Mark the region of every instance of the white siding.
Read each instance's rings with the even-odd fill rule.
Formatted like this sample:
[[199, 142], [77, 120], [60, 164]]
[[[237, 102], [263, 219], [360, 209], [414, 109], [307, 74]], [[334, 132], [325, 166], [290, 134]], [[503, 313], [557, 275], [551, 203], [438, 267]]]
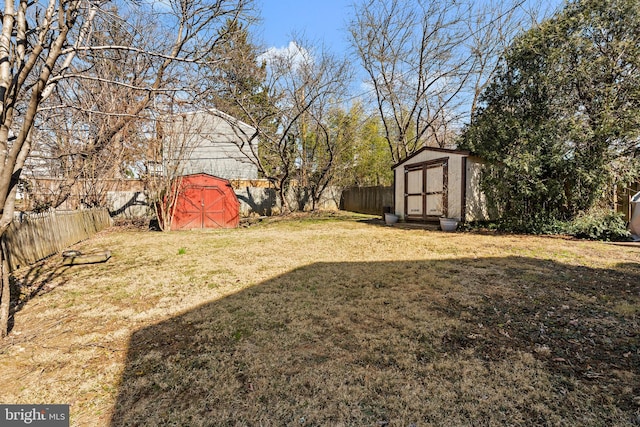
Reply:
[[199, 112], [173, 116], [173, 123], [164, 127], [164, 162], [169, 163], [179, 161], [181, 165], [181, 174], [205, 173], [229, 180], [238, 179], [258, 179], [257, 167], [251, 160], [257, 152], [257, 138], [252, 142], [253, 153], [248, 143], [255, 130], [252, 127], [216, 111], [210, 112]]
[[[484, 197], [480, 189], [479, 182], [482, 165], [478, 158], [470, 157], [468, 153], [454, 150], [430, 149], [426, 148], [395, 167], [395, 214], [404, 220], [406, 216], [405, 207], [405, 166], [441, 159], [447, 159], [447, 216], [461, 220], [463, 216], [465, 221], [483, 220], [489, 218]], [[427, 196], [427, 215], [436, 215], [440, 214], [434, 200], [429, 207], [431, 196]], [[409, 200], [410, 208], [414, 214], [422, 209], [420, 200]], [[428, 177], [435, 173], [441, 173], [441, 168], [428, 169]], [[427, 191], [438, 191], [435, 187], [431, 188], [427, 178], [428, 186]], [[422, 176], [418, 173], [415, 173], [416, 177]], [[414, 192], [415, 188], [408, 189]], [[410, 186], [415, 187], [414, 182]]]
[[469, 158], [467, 164], [467, 189], [466, 212], [466, 221], [482, 221], [492, 219], [487, 206], [485, 194], [481, 191], [480, 180], [483, 164], [479, 159]]

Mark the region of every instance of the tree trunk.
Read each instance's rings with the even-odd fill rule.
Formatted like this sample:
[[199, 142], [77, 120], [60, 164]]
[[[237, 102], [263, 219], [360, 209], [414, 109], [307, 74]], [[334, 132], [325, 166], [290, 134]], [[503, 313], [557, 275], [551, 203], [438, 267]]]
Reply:
[[6, 255], [4, 241], [0, 246], [0, 257], [1, 265], [0, 272], [2, 280], [2, 289], [0, 299], [0, 338], [5, 338], [8, 334], [9, 324], [10, 298], [10, 276], [8, 260]]
[[291, 211], [286, 195], [287, 191], [284, 185], [280, 184], [279, 188], [276, 190], [278, 191], [281, 202], [281, 215], [285, 215], [290, 213]]

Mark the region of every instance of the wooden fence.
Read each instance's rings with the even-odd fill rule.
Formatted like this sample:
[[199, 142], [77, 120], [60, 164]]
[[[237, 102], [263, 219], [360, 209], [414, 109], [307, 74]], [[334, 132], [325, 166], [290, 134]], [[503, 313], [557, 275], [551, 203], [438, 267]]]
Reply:
[[379, 186], [375, 187], [353, 187], [343, 190], [341, 198], [340, 209], [355, 212], [376, 215], [382, 215], [384, 207], [393, 207], [393, 187], [386, 187]]
[[15, 220], [9, 227], [4, 237], [4, 242], [11, 271], [34, 263], [57, 253], [74, 244], [90, 237], [97, 232], [111, 225], [111, 219], [106, 209], [93, 209], [89, 210], [67, 211], [55, 211], [39, 214], [30, 214]]
[[640, 191], [640, 181], [639, 183], [635, 183], [625, 187], [618, 187], [616, 193], [616, 197], [615, 201], [616, 211], [622, 213], [626, 221], [629, 221], [632, 215], [632, 205], [630, 202], [631, 199], [636, 193]]

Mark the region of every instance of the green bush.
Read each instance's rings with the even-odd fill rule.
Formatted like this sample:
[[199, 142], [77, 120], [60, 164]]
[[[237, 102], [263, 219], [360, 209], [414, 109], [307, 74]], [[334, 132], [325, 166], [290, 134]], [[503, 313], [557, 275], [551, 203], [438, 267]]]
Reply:
[[500, 220], [487, 222], [476, 222], [464, 225], [466, 230], [488, 230], [526, 234], [567, 234], [578, 238], [594, 240], [613, 241], [627, 240], [630, 236], [623, 215], [607, 209], [597, 208], [579, 215], [573, 221], [563, 221], [538, 215], [534, 215], [528, 218], [505, 218]]
[[520, 218], [508, 217], [493, 221], [479, 221], [465, 224], [464, 229], [469, 230], [484, 230], [499, 231], [508, 233], [525, 234], [567, 234], [567, 223], [553, 218], [549, 218], [541, 215], [533, 215], [526, 218]]
[[607, 209], [594, 209], [586, 213], [581, 214], [574, 219], [568, 226], [568, 233], [576, 237], [594, 240], [614, 241], [619, 240], [626, 240], [630, 235], [622, 214], [617, 213]]

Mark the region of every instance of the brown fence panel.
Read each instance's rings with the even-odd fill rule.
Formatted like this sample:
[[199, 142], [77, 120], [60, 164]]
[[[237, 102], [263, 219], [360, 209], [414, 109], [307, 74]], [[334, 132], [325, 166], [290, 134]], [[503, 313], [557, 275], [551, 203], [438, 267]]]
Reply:
[[38, 261], [60, 252], [66, 248], [80, 241], [87, 239], [97, 232], [111, 225], [111, 219], [107, 209], [94, 209], [90, 210], [68, 211], [55, 211], [39, 214], [31, 214], [18, 221], [14, 221], [9, 227], [4, 237], [10, 267], [12, 271], [22, 266], [30, 265]]
[[374, 186], [376, 187], [353, 187], [345, 189], [342, 193], [340, 208], [348, 211], [376, 215], [382, 215], [384, 206], [393, 206], [393, 187]]
[[640, 191], [640, 183], [635, 183], [625, 187], [618, 187], [616, 193], [616, 211], [622, 213], [624, 216], [626, 221], [630, 220], [632, 213], [632, 207], [630, 201], [635, 194]]

